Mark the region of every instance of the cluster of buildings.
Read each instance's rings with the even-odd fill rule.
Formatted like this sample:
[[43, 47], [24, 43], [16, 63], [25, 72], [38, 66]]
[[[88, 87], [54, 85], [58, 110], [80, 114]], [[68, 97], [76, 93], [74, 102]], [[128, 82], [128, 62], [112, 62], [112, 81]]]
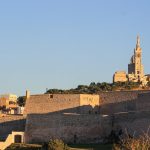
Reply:
[[23, 112], [23, 107], [19, 107], [17, 103], [17, 95], [13, 94], [3, 94], [5, 95], [0, 95], [0, 113], [9, 114], [22, 114]]
[[124, 71], [119, 71], [115, 72], [114, 76], [113, 77], [113, 82], [137, 82], [141, 83], [141, 85], [145, 86], [150, 80], [150, 75], [145, 75], [144, 72], [144, 67], [142, 63], [142, 48], [140, 46], [140, 38], [141, 37], [137, 36], [137, 40], [136, 47], [135, 47], [133, 56], [132, 56], [129, 64], [128, 65], [128, 74]]

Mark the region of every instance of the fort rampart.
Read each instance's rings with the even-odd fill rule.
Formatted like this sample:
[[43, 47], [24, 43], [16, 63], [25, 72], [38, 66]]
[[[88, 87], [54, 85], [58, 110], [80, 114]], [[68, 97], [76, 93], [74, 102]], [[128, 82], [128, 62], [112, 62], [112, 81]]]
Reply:
[[98, 115], [90, 114], [92, 115], [82, 114], [57, 114], [51, 113], [49, 114], [40, 114], [28, 115], [27, 120], [25, 135], [26, 142], [28, 143], [43, 142], [47, 142], [52, 138], [62, 139], [63, 140], [68, 143], [92, 143], [100, 142], [104, 137], [104, 136], [109, 134], [111, 130], [110, 126], [111, 126], [110, 120], [108, 119], [103, 119]]
[[[80, 113], [86, 113], [91, 111], [91, 113], [94, 108], [96, 113], [97, 112], [98, 112], [99, 100], [99, 95], [80, 94], [44, 94], [42, 95], [33, 95], [28, 98], [30, 99], [27, 99], [26, 104], [24, 115], [31, 114], [42, 113], [59, 112]], [[81, 108], [80, 106], [86, 106], [88, 105], [90, 107], [86, 107], [86, 109], [83, 107]]]
[[25, 129], [25, 125], [26, 121], [25, 117], [18, 115], [7, 115], [9, 116], [1, 117], [0, 118], [0, 140], [2, 141], [6, 139], [8, 135], [9, 134], [13, 132], [11, 131], [24, 131]]
[[98, 95], [80, 94], [50, 94], [36, 95], [28, 96], [26, 103], [24, 116], [27, 116], [26, 127], [25, 126], [25, 119], [21, 116], [16, 116], [0, 120], [0, 135], [5, 136], [12, 131], [25, 131], [25, 141], [28, 143], [46, 142], [50, 140], [50, 138], [60, 138], [68, 143], [93, 143], [102, 142], [105, 138], [109, 136], [112, 130], [116, 131], [121, 130], [125, 133], [125, 128], [132, 135], [135, 131], [139, 135], [144, 131], [148, 130], [150, 123], [150, 91], [119, 91], [117, 92], [102, 92]]
[[[100, 114], [111, 114], [121, 112], [125, 112], [136, 111], [145, 110], [145, 108], [146, 106], [148, 110], [150, 110], [147, 105], [148, 102], [150, 105], [150, 100], [148, 100], [150, 96], [150, 90], [146, 91], [142, 90], [144, 91], [125, 91], [107, 92], [103, 92], [99, 93], [100, 99]], [[146, 104], [146, 105], [143, 104], [147, 103]], [[140, 104], [142, 103], [143, 105]]]
[[110, 136], [112, 130], [116, 131], [114, 132], [118, 132], [121, 130], [124, 134], [128, 133], [132, 136], [138, 136], [144, 132], [146, 133], [149, 127], [150, 123], [150, 112], [132, 112], [128, 113], [122, 113], [109, 116], [103, 116], [91, 114], [92, 115], [82, 114], [40, 114], [28, 115], [27, 120], [25, 135], [26, 142], [29, 143], [43, 142], [47, 142], [52, 138], [62, 139], [63, 140], [68, 143], [97, 143], [102, 142]]

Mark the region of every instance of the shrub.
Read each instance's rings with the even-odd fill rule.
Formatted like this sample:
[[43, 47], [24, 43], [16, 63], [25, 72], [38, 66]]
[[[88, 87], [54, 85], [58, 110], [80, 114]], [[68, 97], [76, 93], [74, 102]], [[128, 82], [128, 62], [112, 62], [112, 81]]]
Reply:
[[117, 145], [118, 144], [115, 144], [113, 149], [116, 150], [123, 150], [121, 149], [126, 150], [150, 150], [150, 136], [149, 138], [148, 134], [143, 134], [145, 135], [138, 137], [140, 138], [133, 138], [128, 136], [128, 137], [122, 140], [121, 139], [121, 143]]
[[48, 142], [47, 149], [50, 150], [69, 150], [69, 147], [61, 140], [57, 139], [53, 140], [52, 139]]

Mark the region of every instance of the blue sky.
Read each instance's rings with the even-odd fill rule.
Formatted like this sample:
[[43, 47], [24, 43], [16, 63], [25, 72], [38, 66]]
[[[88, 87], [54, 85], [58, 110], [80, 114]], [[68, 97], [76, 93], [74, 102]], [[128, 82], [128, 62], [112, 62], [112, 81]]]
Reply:
[[6, 1], [0, 1], [0, 77], [0, 94], [5, 93], [15, 93], [18, 95], [24, 95], [26, 88], [30, 90], [32, 94], [45, 92], [46, 88], [62, 88], [64, 89], [73, 88], [80, 84], [90, 84], [90, 82], [112, 82], [112, 76], [115, 71], [120, 70], [127, 70], [127, 65], [133, 52], [136, 42], [136, 37], [139, 33], [141, 40], [141, 46], [143, 50], [143, 62], [145, 69], [145, 73], [150, 73], [150, 64], [149, 60], [150, 52], [150, 1], [146, 0], [86, 0], [26, 0], [22, 1], [18, 0], [8, 0]]

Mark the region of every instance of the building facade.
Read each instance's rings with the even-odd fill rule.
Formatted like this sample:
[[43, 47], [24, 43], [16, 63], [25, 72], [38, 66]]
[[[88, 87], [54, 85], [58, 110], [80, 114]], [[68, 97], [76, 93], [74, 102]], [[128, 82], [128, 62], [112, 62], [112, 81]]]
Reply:
[[17, 96], [13, 94], [6, 94], [4, 95], [0, 95], [0, 106], [2, 110], [7, 110], [8, 112], [9, 113], [14, 114], [15, 112], [16, 110], [17, 112]]
[[113, 82], [124, 82], [128, 81], [127, 75], [125, 71], [119, 71], [115, 72], [115, 73], [113, 77]]

